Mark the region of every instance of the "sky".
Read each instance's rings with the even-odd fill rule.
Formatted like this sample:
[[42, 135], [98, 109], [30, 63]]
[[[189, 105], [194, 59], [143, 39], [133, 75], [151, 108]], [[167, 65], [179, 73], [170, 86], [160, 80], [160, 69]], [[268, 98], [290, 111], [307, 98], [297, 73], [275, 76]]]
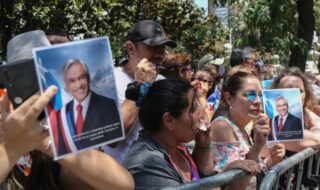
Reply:
[[208, 0], [194, 0], [195, 4], [199, 6], [199, 7], [203, 7], [205, 10], [207, 14], [208, 8]]

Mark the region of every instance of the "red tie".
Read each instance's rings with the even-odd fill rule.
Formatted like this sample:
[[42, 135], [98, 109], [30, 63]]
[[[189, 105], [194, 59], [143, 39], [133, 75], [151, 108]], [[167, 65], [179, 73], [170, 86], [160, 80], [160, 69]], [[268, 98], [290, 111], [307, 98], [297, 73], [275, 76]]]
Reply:
[[281, 116], [280, 121], [280, 123], [278, 128], [278, 132], [282, 132], [283, 126], [283, 118]]
[[78, 104], [77, 107], [76, 106], [78, 116], [77, 117], [76, 128], [78, 137], [80, 137], [81, 131], [82, 133], [83, 124], [83, 120], [82, 109], [82, 105], [80, 104]]

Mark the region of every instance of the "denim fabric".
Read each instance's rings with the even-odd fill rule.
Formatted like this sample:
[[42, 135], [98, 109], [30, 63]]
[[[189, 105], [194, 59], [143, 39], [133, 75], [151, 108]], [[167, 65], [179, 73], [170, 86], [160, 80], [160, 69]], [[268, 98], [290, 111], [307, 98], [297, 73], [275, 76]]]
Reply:
[[133, 176], [135, 184], [135, 189], [139, 190], [148, 189], [160, 189], [166, 187], [170, 187], [179, 185], [184, 183], [183, 178], [175, 169], [170, 160], [168, 153], [154, 140], [149, 136], [146, 133], [142, 132], [139, 137], [137, 141], [133, 144], [123, 164]]

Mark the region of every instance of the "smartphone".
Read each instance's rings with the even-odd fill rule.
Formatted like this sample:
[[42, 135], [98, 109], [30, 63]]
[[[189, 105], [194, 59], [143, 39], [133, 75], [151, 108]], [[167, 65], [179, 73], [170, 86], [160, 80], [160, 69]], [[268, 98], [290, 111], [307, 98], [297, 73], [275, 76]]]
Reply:
[[[8, 64], [0, 65], [0, 88], [5, 88], [7, 91], [10, 100], [14, 108], [16, 108], [22, 104], [26, 100], [34, 94], [39, 91], [39, 84], [38, 86], [36, 71], [33, 59], [29, 59], [27, 60], [23, 60]], [[44, 112], [42, 112], [38, 119], [44, 118]]]

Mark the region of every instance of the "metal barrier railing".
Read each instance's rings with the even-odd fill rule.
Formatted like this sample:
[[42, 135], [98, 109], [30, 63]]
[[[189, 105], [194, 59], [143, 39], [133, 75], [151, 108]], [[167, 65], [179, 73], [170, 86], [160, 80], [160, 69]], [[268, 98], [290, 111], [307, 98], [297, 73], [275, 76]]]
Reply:
[[165, 188], [165, 190], [194, 190], [196, 189], [207, 190], [218, 187], [224, 186], [228, 184], [232, 181], [242, 178], [248, 175], [248, 173], [242, 170], [236, 169], [234, 170], [229, 170], [225, 172], [212, 176], [200, 179], [200, 180], [193, 182], [186, 183], [179, 186], [173, 187]]
[[[286, 172], [287, 172], [287, 177], [285, 185], [286, 189], [291, 189], [292, 179], [292, 174], [295, 166], [299, 165], [296, 179], [294, 189], [301, 189], [301, 182], [304, 171], [304, 161], [308, 158], [308, 164], [307, 175], [304, 174], [305, 178], [304, 184], [309, 183], [308, 185], [313, 187], [318, 186], [320, 182], [318, 178], [320, 161], [319, 156], [319, 150], [315, 150], [311, 148], [307, 148], [291, 156], [269, 169], [262, 181], [259, 189], [261, 190], [278, 189], [280, 176]], [[315, 169], [313, 165], [314, 158], [316, 158], [316, 164]], [[312, 174], [312, 169], [314, 168], [314, 174]], [[304, 188], [308, 190], [308, 187]]]
[[[294, 167], [298, 165], [298, 170], [296, 179], [295, 184], [295, 189], [301, 189], [301, 181], [303, 176], [304, 166], [304, 161], [308, 159], [308, 165], [307, 174], [304, 174], [304, 183], [318, 182], [310, 186], [313, 187], [320, 184], [319, 170], [320, 162], [320, 154], [319, 150], [315, 150], [310, 147], [291, 156], [274, 166], [267, 172], [260, 185], [260, 190], [264, 190], [277, 189], [279, 184], [279, 179], [281, 175], [287, 172], [287, 177], [292, 175], [294, 171]], [[187, 183], [174, 187], [165, 188], [165, 190], [191, 190], [198, 189], [207, 190], [218, 187], [222, 187], [227, 185], [231, 182], [242, 178], [248, 175], [248, 173], [242, 170], [234, 169], [236, 170], [231, 170], [212, 176], [204, 178], [194, 182]], [[292, 179], [288, 177], [289, 178], [286, 182], [285, 186], [287, 190], [291, 189]], [[308, 186], [303, 189], [308, 190]], [[316, 161], [315, 165], [313, 164], [315, 159]]]

